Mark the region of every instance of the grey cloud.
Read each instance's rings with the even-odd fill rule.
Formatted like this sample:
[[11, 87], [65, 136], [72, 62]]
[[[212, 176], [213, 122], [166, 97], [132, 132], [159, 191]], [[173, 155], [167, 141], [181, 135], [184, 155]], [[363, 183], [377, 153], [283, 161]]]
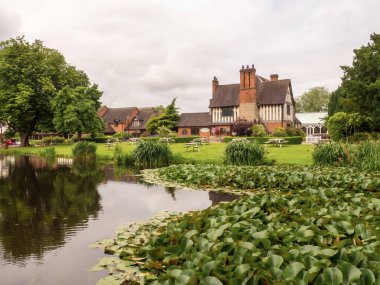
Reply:
[[[313, 86], [326, 86], [332, 91], [338, 86], [342, 72], [338, 66], [352, 64], [353, 50], [368, 42], [370, 34], [380, 30], [380, 24], [377, 20], [380, 2], [369, 0], [304, 1], [298, 0], [281, 1], [235, 0], [155, 1], [151, 0], [137, 1], [114, 0], [110, 2], [99, 0], [66, 1], [12, 0], [7, 3], [8, 23], [18, 23], [9, 19], [10, 12], [22, 19], [20, 30], [31, 40], [38, 38], [44, 41], [46, 45], [62, 52], [70, 63], [85, 71], [104, 92], [103, 103], [112, 106], [142, 106], [167, 105], [175, 96], [182, 111], [206, 111], [211, 94], [211, 82], [213, 75], [217, 76], [221, 84], [237, 83], [239, 79], [239, 69], [242, 64], [255, 64], [258, 74], [268, 78], [270, 73], [279, 73], [281, 78], [291, 78], [295, 95], [300, 95]], [[2, 33], [3, 14], [0, 9], [0, 37]]]
[[21, 25], [21, 19], [11, 12], [10, 12], [6, 10], [0, 6], [0, 41], [6, 40], [17, 35], [17, 32]]

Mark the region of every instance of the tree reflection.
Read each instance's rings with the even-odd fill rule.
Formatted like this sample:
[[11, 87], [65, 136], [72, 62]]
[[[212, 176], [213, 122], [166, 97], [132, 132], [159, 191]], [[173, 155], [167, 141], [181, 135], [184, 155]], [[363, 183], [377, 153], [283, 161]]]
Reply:
[[76, 174], [68, 168], [52, 168], [36, 159], [27, 157], [17, 157], [14, 165], [8, 165], [8, 177], [0, 177], [0, 236], [3, 259], [12, 262], [20, 262], [31, 256], [41, 259], [44, 252], [62, 246], [65, 242], [65, 237], [71, 235], [81, 228], [86, 227], [89, 218], [96, 217], [100, 207], [100, 197], [97, 190], [97, 186], [103, 178], [102, 171], [97, 171], [91, 168], [91, 176], [81, 175]]

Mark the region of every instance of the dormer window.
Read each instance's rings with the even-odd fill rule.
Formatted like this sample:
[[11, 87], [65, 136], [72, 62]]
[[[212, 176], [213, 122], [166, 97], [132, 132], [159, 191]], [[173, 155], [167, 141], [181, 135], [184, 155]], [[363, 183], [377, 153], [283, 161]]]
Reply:
[[137, 127], [138, 127], [142, 124], [143, 120], [134, 119], [132, 122], [132, 126]]

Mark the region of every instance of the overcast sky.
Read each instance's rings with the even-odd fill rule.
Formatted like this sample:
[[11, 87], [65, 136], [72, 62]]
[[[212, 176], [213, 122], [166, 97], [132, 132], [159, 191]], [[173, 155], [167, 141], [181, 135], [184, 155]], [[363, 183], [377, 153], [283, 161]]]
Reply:
[[207, 111], [211, 92], [211, 82], [214, 75], [218, 78], [220, 84], [238, 83], [241, 65], [254, 64], [258, 74], [268, 78], [271, 73], [278, 73], [281, 78], [291, 78], [294, 96], [299, 96], [311, 87], [324, 86], [333, 91], [339, 84], [342, 73], [339, 65], [351, 65], [354, 49], [368, 43], [371, 32], [380, 32], [380, 0], [260, 0], [201, 0], [197, 1], [173, 0], [162, 1], [136, 0], [0, 0], [0, 41], [22, 35], [28, 40], [41, 39], [47, 47], [56, 49], [61, 52], [69, 63], [86, 72], [104, 93], [101, 101], [109, 107], [167, 105], [175, 97], [182, 112]]

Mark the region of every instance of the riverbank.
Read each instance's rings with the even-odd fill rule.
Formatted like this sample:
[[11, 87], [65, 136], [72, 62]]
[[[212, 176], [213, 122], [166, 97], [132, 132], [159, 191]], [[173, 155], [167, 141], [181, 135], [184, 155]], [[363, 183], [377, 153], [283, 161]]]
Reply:
[[[301, 144], [299, 145], [290, 145], [285, 147], [281, 147], [266, 146], [267, 158], [270, 160], [275, 160], [275, 164], [289, 164], [312, 165], [312, 153], [314, 146], [312, 145], [307, 145]], [[199, 151], [186, 151], [183, 143], [177, 143], [169, 145], [174, 155], [180, 155], [186, 160], [196, 163], [206, 163], [222, 164], [224, 151], [226, 144], [224, 143], [214, 143], [201, 147]], [[56, 156], [71, 157], [72, 155], [72, 145], [55, 145], [53, 146], [26, 147], [24, 148], [17, 147], [6, 149], [0, 148], [0, 154], [33, 155], [42, 155], [47, 148], [55, 147]], [[104, 144], [97, 144], [97, 157], [101, 160], [113, 160], [113, 148], [109, 148]], [[137, 146], [125, 142], [119, 144], [123, 153], [130, 153]]]

